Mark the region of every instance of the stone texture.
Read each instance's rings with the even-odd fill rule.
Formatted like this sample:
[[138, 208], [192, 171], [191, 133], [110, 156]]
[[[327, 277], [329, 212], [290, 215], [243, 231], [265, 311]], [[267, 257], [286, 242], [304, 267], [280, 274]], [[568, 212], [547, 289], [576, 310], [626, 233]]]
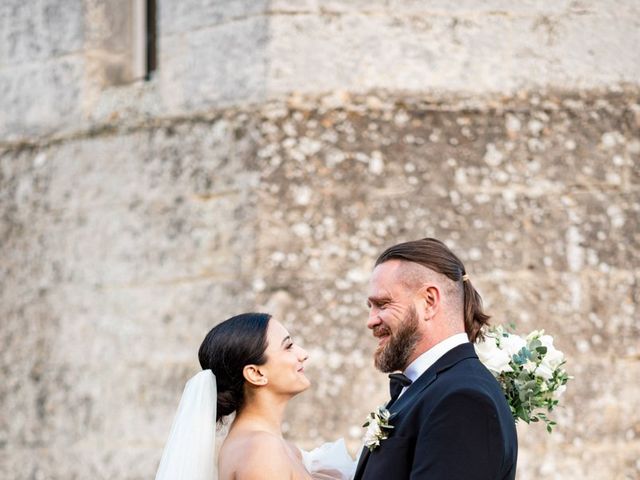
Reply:
[[636, 90], [613, 94], [561, 93], [478, 102], [452, 98], [438, 101], [416, 96], [365, 95], [296, 96], [247, 109], [227, 109], [203, 118], [154, 122], [46, 143], [4, 148], [0, 162], [2, 193], [2, 369], [8, 381], [0, 393], [3, 410], [17, 413], [0, 421], [1, 469], [14, 478], [143, 478], [153, 474], [184, 381], [197, 369], [195, 351], [210, 325], [238, 311], [264, 309], [275, 312], [312, 354], [308, 370], [314, 388], [293, 401], [285, 427], [288, 437], [307, 448], [341, 435], [355, 454], [361, 438], [361, 418], [386, 397], [385, 377], [373, 372], [364, 300], [369, 272], [376, 254], [392, 242], [429, 235], [443, 239], [460, 254], [496, 323], [515, 323], [519, 332], [545, 327], [565, 352], [573, 379], [557, 417], [557, 432], [549, 437], [541, 427], [521, 425], [521, 478], [561, 478], [578, 471], [583, 478], [598, 478], [607, 471], [615, 478], [632, 478], [639, 472], [634, 456], [640, 424], [635, 407], [640, 332], [638, 328], [638, 264], [637, 125], [633, 117], [640, 99]]
[[42, 61], [63, 55], [75, 53], [83, 49], [84, 43], [83, 4], [82, 0], [38, 0], [26, 3], [19, 0], [5, 0], [0, 7], [0, 34], [2, 38], [0, 45], [0, 67]]
[[[571, 372], [582, 385], [566, 396], [566, 407], [557, 412], [560, 433], [549, 436], [537, 425], [521, 427], [523, 462], [519, 478], [564, 478], [575, 470], [595, 477], [606, 471], [618, 478], [634, 478], [638, 472], [633, 455], [638, 422], [632, 402], [616, 402], [611, 391], [625, 391], [621, 398], [634, 398], [639, 394], [633, 381], [640, 347], [637, 309], [638, 275], [629, 265], [638, 262], [638, 200], [631, 173], [639, 159], [627, 149], [638, 137], [638, 125], [627, 122], [628, 113], [638, 101], [636, 94], [593, 98], [562, 94], [501, 102], [498, 110], [454, 103], [443, 105], [405, 96], [399, 101], [371, 94], [365, 97], [344, 96], [313, 101], [296, 96], [287, 109], [271, 109], [262, 125], [257, 163], [262, 175], [259, 228], [262, 232], [289, 231], [288, 237], [265, 235], [258, 245], [258, 286], [265, 305], [284, 295], [289, 298], [286, 318], [311, 350], [310, 372], [317, 386], [297, 402], [290, 422], [292, 438], [309, 447], [342, 431], [355, 451], [360, 440], [359, 420], [387, 395], [383, 379], [369, 376], [371, 345], [363, 335], [366, 312], [363, 301], [367, 278], [375, 255], [392, 242], [429, 235], [444, 239], [462, 256], [496, 323], [515, 323], [520, 333], [543, 327], [556, 336], [558, 346], [567, 354]], [[573, 446], [588, 445], [589, 453], [601, 448], [619, 460], [602, 459], [591, 469], [593, 455]], [[340, 409], [324, 415], [319, 426], [314, 410], [328, 400], [331, 405], [340, 400]], [[614, 379], [604, 387], [601, 380], [585, 384], [586, 377], [601, 379], [606, 375]], [[610, 405], [610, 417], [600, 416], [603, 401]]]
[[[151, 82], [133, 82], [124, 88], [117, 84], [127, 79], [128, 56], [115, 27], [125, 25], [115, 2], [40, 0], [29, 7], [13, 0], [1, 6], [0, 17], [3, 24], [0, 46], [0, 108], [7, 118], [0, 117], [0, 135], [13, 140], [28, 139], [35, 135], [64, 134], [95, 129], [123, 121], [137, 123], [151, 117], [174, 115], [198, 115], [223, 105], [239, 105], [284, 97], [293, 92], [326, 92], [337, 89], [363, 93], [375, 89], [475, 96], [491, 93], [510, 94], [535, 89], [619, 89], [640, 79], [640, 52], [631, 46], [639, 42], [640, 10], [636, 2], [507, 2], [496, 0], [450, 4], [446, 2], [333, 1], [329, 2], [274, 0], [246, 1], [158, 2], [158, 70]], [[81, 81], [70, 82], [80, 92], [60, 103], [74, 106], [62, 114], [50, 107], [66, 96], [68, 80], [58, 81], [57, 64], [71, 55], [80, 66]], [[32, 63], [29, 77], [54, 79], [36, 84], [15, 79], [15, 69], [29, 59]], [[36, 112], [25, 117], [24, 110]]]
[[86, 41], [84, 47], [88, 64], [87, 73], [95, 84], [101, 88], [125, 85], [143, 80], [146, 74], [146, 8], [143, 1], [137, 0], [113, 0], [106, 2], [87, 0], [84, 3], [84, 23], [86, 27]]
[[[185, 345], [196, 345], [212, 323], [212, 317], [227, 317], [252, 301], [251, 282], [246, 265], [252, 263], [252, 237], [240, 225], [251, 222], [252, 174], [228, 159], [233, 154], [251, 156], [243, 140], [230, 141], [234, 134], [225, 118], [200, 126], [183, 125], [119, 135], [106, 135], [35, 149], [30, 147], [2, 156], [3, 226], [2, 298], [3, 342], [1, 365], [8, 382], [0, 394], [2, 406], [17, 414], [0, 420], [3, 466], [11, 478], [29, 478], [33, 475], [49, 478], [142, 478], [152, 472], [185, 378], [198, 367], [194, 355], [181, 353]], [[46, 452], [43, 456], [19, 466], [25, 450]], [[144, 191], [157, 193], [145, 198], [138, 182], [144, 178], [149, 182]], [[183, 140], [186, 128], [193, 141], [189, 147]], [[125, 456], [116, 453], [124, 445], [132, 446]], [[191, 154], [211, 162], [191, 162]], [[179, 144], [185, 157], [174, 155]], [[167, 335], [167, 329], [183, 333]]]
[[83, 87], [84, 61], [81, 56], [72, 55], [48, 61], [44, 67], [36, 63], [29, 63], [6, 68], [0, 68], [0, 131], [4, 140], [13, 140], [31, 135], [39, 135], [61, 129], [72, 128], [81, 108], [78, 101], [82, 97]]
[[218, 104], [263, 100], [265, 91], [265, 75], [267, 60], [265, 53], [265, 45], [268, 40], [268, 29], [265, 17], [254, 16], [178, 34], [165, 36], [160, 39], [159, 65], [163, 66], [158, 72], [162, 99], [169, 111], [180, 112], [202, 111]]
[[343, 435], [354, 455], [360, 443], [362, 418], [387, 397], [385, 376], [374, 372], [371, 357], [374, 344], [365, 328], [367, 280], [376, 255], [389, 244], [430, 235], [446, 241], [463, 259], [495, 323], [514, 323], [519, 333], [545, 327], [566, 354], [573, 380], [555, 416], [559, 425], [550, 437], [539, 425], [520, 425], [520, 478], [639, 478], [640, 418], [637, 411], [640, 361], [640, 102], [637, 41], [640, 16], [636, 2], [432, 1], [253, 1], [159, 2], [159, 69], [152, 81], [106, 87], [90, 56], [104, 26], [94, 15], [101, 2], [3, 2], [0, 8], [0, 366], [0, 477], [17, 479], [148, 478], [153, 475], [185, 380], [198, 370], [196, 350], [211, 325], [241, 310], [273, 311], [311, 354], [308, 371], [314, 387], [293, 400], [284, 428], [288, 437], [306, 449]]

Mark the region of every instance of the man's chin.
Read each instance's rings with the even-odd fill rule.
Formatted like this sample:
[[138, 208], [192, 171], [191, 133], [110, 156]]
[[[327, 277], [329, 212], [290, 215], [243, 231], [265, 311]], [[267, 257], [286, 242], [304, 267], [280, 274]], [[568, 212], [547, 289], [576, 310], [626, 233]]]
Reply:
[[389, 370], [387, 366], [387, 363], [383, 357], [384, 349], [379, 350], [381, 351], [376, 351], [374, 355], [374, 364], [375, 368], [383, 373], [390, 373], [394, 371], [395, 370]]

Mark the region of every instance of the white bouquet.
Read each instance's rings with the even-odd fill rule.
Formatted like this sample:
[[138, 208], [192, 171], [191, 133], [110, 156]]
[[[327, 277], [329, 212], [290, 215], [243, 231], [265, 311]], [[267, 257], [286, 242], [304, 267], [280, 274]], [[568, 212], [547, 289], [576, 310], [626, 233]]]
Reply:
[[554, 347], [552, 336], [544, 334], [544, 330], [532, 331], [525, 339], [515, 334], [509, 333], [500, 325], [484, 331], [484, 339], [474, 345], [480, 360], [493, 374], [501, 385], [515, 421], [521, 419], [528, 423], [542, 420], [546, 425], [547, 430], [551, 432], [555, 422], [548, 418], [546, 412], [551, 412], [558, 403], [560, 397], [565, 391], [567, 382], [571, 378], [562, 367], [565, 362], [563, 353]]

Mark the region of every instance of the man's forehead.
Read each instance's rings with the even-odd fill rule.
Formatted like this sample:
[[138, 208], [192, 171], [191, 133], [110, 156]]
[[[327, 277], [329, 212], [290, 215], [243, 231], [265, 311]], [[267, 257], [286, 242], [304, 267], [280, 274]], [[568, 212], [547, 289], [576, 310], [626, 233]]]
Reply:
[[416, 285], [429, 280], [434, 272], [420, 264], [402, 260], [394, 259], [383, 263], [375, 267], [371, 277], [370, 284], [371, 289], [378, 288], [382, 286], [389, 288], [394, 285], [402, 284], [407, 285]]
[[385, 277], [394, 274], [401, 268], [401, 263], [407, 263], [400, 260], [392, 259], [394, 260], [389, 260], [378, 265], [374, 268], [372, 277], [378, 277], [382, 276]]
[[375, 267], [372, 273], [369, 285], [369, 289], [372, 295], [381, 290], [387, 290], [397, 283], [397, 274], [400, 268], [401, 261], [396, 260], [390, 260]]

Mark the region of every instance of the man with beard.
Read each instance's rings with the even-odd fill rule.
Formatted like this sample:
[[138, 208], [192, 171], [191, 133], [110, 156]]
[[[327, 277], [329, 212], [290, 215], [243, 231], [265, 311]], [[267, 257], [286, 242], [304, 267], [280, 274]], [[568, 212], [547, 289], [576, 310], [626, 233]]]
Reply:
[[381, 440], [379, 446], [365, 445], [359, 460], [354, 480], [422, 479], [437, 480], [473, 480], [514, 479], [517, 459], [517, 439], [514, 421], [500, 386], [492, 375], [478, 360], [472, 343], [483, 335], [481, 329], [490, 319], [482, 310], [481, 298], [473, 287], [462, 262], [440, 241], [430, 238], [390, 246], [377, 260], [370, 283], [368, 302], [370, 313], [367, 325], [379, 342], [375, 354], [375, 368], [391, 375], [391, 400], [387, 403], [392, 429], [387, 429], [388, 438]]

